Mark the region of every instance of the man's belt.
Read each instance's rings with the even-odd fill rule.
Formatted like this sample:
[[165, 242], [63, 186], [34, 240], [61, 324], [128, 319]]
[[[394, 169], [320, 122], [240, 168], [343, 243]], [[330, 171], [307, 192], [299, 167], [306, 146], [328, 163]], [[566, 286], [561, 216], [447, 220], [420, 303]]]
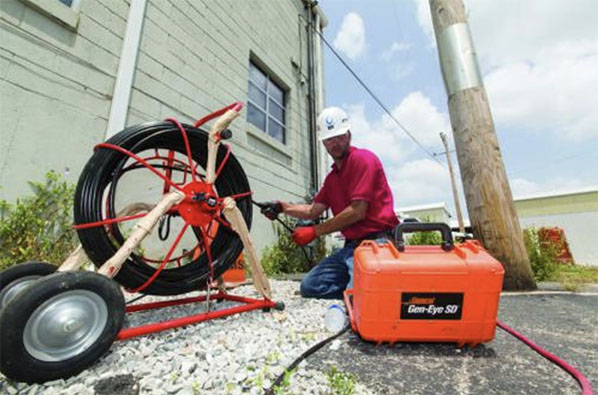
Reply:
[[392, 229], [371, 233], [357, 239], [350, 239], [352, 240], [347, 239], [345, 240], [344, 247], [352, 246], [357, 247], [362, 241], [367, 240], [374, 240], [382, 238], [391, 239], [393, 238], [392, 233]]

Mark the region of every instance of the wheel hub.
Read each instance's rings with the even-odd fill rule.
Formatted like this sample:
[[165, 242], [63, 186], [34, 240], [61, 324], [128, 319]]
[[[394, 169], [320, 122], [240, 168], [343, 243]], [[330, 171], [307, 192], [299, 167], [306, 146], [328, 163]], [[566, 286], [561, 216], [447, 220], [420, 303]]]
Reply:
[[204, 227], [208, 225], [213, 221], [213, 217], [219, 212], [218, 201], [218, 196], [211, 185], [200, 181], [196, 181], [188, 184], [183, 188], [186, 196], [184, 200], [177, 207], [178, 212], [183, 219], [192, 226], [197, 227]]
[[34, 282], [43, 276], [37, 275], [32, 275], [30, 276], [26, 276], [14, 281], [5, 288], [0, 294], [0, 309], [7, 304], [19, 294], [27, 288]]
[[27, 322], [23, 335], [23, 340], [26, 350], [34, 357], [43, 361], [52, 362], [65, 360], [78, 355], [89, 347], [101, 336], [108, 319], [108, 310], [105, 301], [97, 294], [88, 290], [75, 290], [62, 293], [51, 298], [38, 307], [32, 314]]

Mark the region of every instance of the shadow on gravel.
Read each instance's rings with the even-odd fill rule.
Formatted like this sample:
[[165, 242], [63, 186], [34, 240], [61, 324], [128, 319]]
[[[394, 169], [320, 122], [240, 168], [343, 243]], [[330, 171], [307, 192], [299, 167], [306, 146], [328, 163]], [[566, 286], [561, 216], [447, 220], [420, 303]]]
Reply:
[[95, 395], [135, 395], [139, 394], [139, 386], [134, 376], [130, 374], [126, 374], [124, 375], [118, 375], [102, 379], [97, 382], [94, 387]]

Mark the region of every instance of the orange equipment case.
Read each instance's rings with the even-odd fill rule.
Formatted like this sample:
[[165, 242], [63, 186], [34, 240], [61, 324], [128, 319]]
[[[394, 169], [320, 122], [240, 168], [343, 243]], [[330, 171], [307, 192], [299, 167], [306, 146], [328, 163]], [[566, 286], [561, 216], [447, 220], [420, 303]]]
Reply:
[[[445, 223], [404, 223], [395, 228], [395, 245], [390, 241], [381, 244], [368, 240], [361, 243], [354, 253], [354, 288], [345, 292], [345, 301], [353, 330], [358, 332], [363, 339], [379, 342], [411, 341], [416, 342], [456, 342], [460, 347], [466, 344], [472, 346], [494, 339], [497, 313], [504, 272], [502, 265], [487, 252], [477, 241], [468, 240], [461, 244], [453, 244], [451, 230]], [[441, 246], [405, 246], [402, 235], [406, 232], [440, 230], [444, 238]]]

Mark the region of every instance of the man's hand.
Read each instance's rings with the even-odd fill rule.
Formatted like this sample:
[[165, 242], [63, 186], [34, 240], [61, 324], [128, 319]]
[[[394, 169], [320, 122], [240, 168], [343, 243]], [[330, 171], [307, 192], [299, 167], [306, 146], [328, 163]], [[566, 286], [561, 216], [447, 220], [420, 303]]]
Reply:
[[260, 203], [261, 213], [269, 219], [273, 221], [277, 219], [279, 214], [283, 211], [283, 207], [281, 202], [279, 201], [274, 201], [270, 202], [266, 202]]
[[304, 246], [314, 240], [317, 236], [315, 226], [310, 226], [306, 227], [299, 227], [295, 229], [292, 235], [294, 242], [300, 246]]

